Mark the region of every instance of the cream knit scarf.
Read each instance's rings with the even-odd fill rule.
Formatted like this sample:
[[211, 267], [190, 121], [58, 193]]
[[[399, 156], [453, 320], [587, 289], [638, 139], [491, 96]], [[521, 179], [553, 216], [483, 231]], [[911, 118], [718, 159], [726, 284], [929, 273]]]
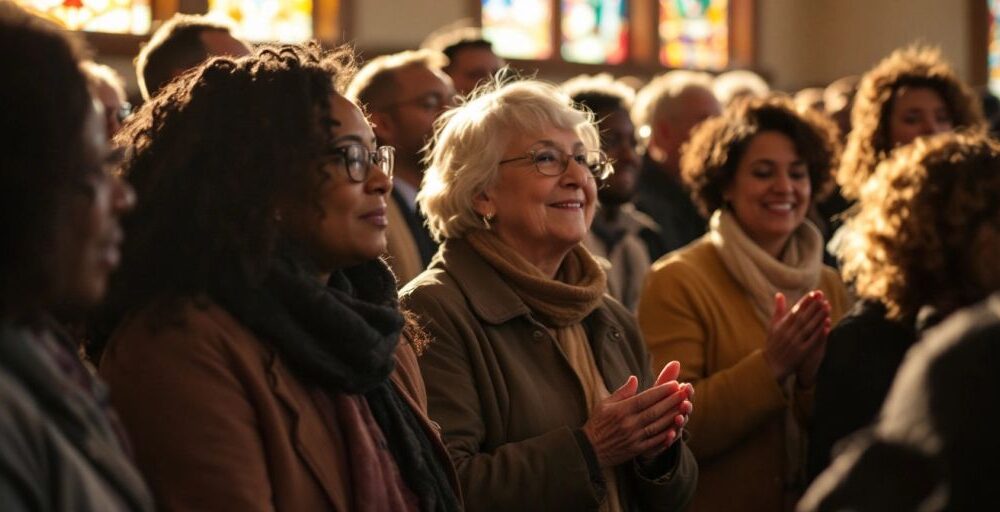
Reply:
[[[779, 260], [775, 259], [746, 235], [731, 212], [722, 208], [715, 212], [710, 221], [709, 237], [729, 272], [747, 293], [760, 320], [768, 327], [773, 313], [775, 292], [784, 293], [789, 308], [808, 292], [817, 287], [821, 276], [823, 241], [820, 232], [809, 220], [805, 220], [792, 234]], [[804, 481], [804, 468], [805, 438], [798, 422], [791, 408], [787, 408], [784, 415], [785, 433], [785, 469], [786, 499], [793, 504], [799, 496], [799, 487]], [[795, 387], [794, 377], [781, 384], [786, 396], [792, 397]]]
[[731, 212], [721, 208], [712, 215], [710, 222], [709, 239], [716, 248], [726, 268], [748, 295], [760, 320], [768, 327], [773, 311], [775, 293], [780, 292], [786, 296], [788, 308], [792, 306], [802, 297], [817, 286], [821, 277], [823, 241], [820, 232], [809, 220], [805, 220], [792, 234], [779, 260], [775, 259], [746, 235]]

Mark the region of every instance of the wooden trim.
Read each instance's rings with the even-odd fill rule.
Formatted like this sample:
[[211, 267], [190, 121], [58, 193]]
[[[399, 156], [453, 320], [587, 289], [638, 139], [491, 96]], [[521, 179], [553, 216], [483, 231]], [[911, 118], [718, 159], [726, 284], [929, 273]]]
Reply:
[[751, 68], [757, 63], [756, 33], [757, 25], [754, 21], [757, 17], [757, 2], [753, 0], [730, 0], [729, 9], [729, 49], [730, 59], [729, 68]]
[[343, 14], [345, 10], [343, 5], [349, 0], [313, 0], [313, 17], [312, 21], [314, 38], [320, 41], [324, 44], [332, 46], [349, 39], [344, 36], [344, 25]]
[[992, 16], [985, 0], [969, 0], [969, 16], [967, 20], [969, 27], [969, 84], [975, 86], [986, 86], [989, 82], [988, 55], [991, 35], [990, 28]]
[[630, 1], [628, 6], [629, 14], [629, 25], [630, 33], [628, 62], [635, 65], [644, 66], [657, 66], [659, 62], [659, 17], [658, 0], [650, 0], [646, 1]]
[[95, 52], [99, 56], [112, 56], [133, 58], [138, 55], [139, 50], [144, 43], [149, 39], [149, 35], [117, 34], [93, 32], [82, 32], [77, 32]]

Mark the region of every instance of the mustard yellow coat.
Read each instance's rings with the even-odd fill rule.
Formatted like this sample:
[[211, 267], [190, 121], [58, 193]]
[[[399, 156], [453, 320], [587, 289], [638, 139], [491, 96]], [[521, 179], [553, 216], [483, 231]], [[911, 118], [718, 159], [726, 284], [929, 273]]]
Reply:
[[[742, 286], [730, 276], [714, 246], [704, 237], [682, 249], [666, 255], [654, 263], [643, 289], [638, 310], [638, 320], [656, 369], [672, 359], [682, 363], [681, 378], [695, 385], [695, 408], [688, 425], [690, 444], [701, 469], [696, 493], [689, 511], [779, 511], [787, 508], [784, 495], [786, 454], [785, 441], [785, 411], [793, 406], [800, 420], [805, 421], [811, 410], [812, 390], [803, 390], [788, 398], [773, 376], [762, 355], [766, 332]], [[835, 323], [846, 311], [848, 299], [842, 281], [833, 269], [824, 266], [819, 286], [830, 302], [832, 319]]]

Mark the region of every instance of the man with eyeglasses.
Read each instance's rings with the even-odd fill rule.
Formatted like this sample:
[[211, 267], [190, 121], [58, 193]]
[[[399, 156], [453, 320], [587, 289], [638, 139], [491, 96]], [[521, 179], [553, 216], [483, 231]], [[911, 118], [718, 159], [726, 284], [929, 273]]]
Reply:
[[91, 61], [83, 61], [80, 66], [88, 83], [88, 88], [93, 96], [102, 105], [107, 139], [111, 140], [121, 127], [123, 122], [131, 113], [132, 106], [127, 100], [122, 78], [115, 70], [107, 66]]
[[397, 277], [400, 287], [426, 268], [437, 249], [437, 245], [430, 236], [424, 223], [424, 217], [416, 207], [416, 197], [424, 171], [422, 160], [424, 147], [433, 134], [433, 123], [442, 112], [453, 104], [455, 93], [450, 78], [439, 70], [445, 57], [439, 53], [428, 50], [403, 52], [379, 57], [368, 62], [353, 79], [347, 90], [347, 97], [363, 105], [369, 115], [379, 144], [396, 147], [393, 188], [388, 208], [387, 253], [389, 263]]
[[608, 75], [577, 77], [563, 84], [563, 89], [573, 100], [594, 112], [601, 135], [601, 147], [614, 164], [614, 174], [608, 178], [598, 192], [600, 205], [584, 244], [593, 254], [607, 261], [608, 292], [633, 312], [637, 307], [642, 285], [651, 263], [649, 254], [663, 251], [660, 228], [652, 218], [638, 211], [632, 202], [636, 191], [640, 164], [634, 126], [631, 121], [629, 111], [635, 93], [628, 85], [616, 81]]

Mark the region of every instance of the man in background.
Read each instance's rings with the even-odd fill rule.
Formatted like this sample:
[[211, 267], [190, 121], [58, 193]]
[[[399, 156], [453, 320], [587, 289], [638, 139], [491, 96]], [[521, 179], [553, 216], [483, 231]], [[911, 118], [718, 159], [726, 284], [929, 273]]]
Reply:
[[423, 42], [422, 47], [443, 53], [448, 59], [441, 69], [451, 78], [458, 94], [466, 96], [480, 83], [494, 76], [505, 64], [504, 60], [495, 54], [491, 42], [483, 38], [480, 28], [468, 26], [449, 26], [436, 31]]

